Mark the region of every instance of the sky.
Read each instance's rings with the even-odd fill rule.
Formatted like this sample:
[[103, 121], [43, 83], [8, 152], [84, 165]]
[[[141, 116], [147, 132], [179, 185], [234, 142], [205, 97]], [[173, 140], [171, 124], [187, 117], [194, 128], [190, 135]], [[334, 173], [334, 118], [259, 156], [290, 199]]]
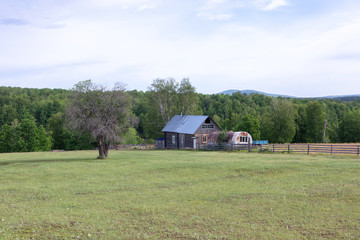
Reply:
[[171, 77], [179, 81], [187, 77], [200, 93], [211, 94], [230, 89], [252, 89], [265, 92], [303, 97], [311, 97], [333, 95], [360, 94], [360, 0], [355, 0], [0, 0], [0, 86], [71, 89], [78, 81], [89, 80], [111, 87], [117, 82], [125, 83], [128, 90], [139, 90], [146, 91], [154, 79]]

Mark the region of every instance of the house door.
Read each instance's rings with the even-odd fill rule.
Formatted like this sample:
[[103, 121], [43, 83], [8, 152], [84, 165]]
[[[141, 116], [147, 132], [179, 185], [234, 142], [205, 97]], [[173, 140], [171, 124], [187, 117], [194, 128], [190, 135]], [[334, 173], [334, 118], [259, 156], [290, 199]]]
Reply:
[[179, 147], [180, 149], [185, 148], [185, 135], [183, 134], [179, 134]]

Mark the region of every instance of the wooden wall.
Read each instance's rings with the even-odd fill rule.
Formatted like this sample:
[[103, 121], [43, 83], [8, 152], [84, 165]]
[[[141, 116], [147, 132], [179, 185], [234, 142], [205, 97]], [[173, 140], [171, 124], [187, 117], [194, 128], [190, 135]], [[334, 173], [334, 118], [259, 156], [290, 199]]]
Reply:
[[[204, 122], [195, 133], [195, 135], [209, 134], [213, 132], [219, 132], [223, 130], [214, 122], [209, 118], [210, 122], [208, 123], [206, 123]], [[203, 128], [203, 125], [208, 125], [206, 126], [212, 125], [215, 127], [213, 128]]]
[[[166, 132], [165, 133], [165, 148], [171, 149], [175, 149], [179, 148], [178, 143], [179, 145], [178, 139], [179, 141], [178, 136], [179, 134], [178, 133]], [[172, 140], [172, 136], [175, 135], [175, 142], [173, 145]]]

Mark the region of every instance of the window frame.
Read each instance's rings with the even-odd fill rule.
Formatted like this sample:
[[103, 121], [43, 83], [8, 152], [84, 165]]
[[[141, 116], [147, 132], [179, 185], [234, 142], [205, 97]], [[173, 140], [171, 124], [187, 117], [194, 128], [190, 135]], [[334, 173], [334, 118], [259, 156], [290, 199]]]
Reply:
[[[203, 143], [207, 143], [208, 141], [208, 134], [203, 134], [201, 137], [201, 142]], [[204, 140], [205, 138], [205, 142]]]

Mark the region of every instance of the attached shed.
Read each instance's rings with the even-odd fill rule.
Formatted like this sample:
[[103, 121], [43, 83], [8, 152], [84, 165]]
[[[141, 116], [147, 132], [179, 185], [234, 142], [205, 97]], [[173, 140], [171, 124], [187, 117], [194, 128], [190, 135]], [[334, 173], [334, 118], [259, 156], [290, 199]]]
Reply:
[[[253, 143], [251, 135], [248, 133], [243, 131], [239, 132], [236, 132], [231, 131], [227, 132], [227, 138], [225, 142], [227, 144], [251, 144]], [[208, 143], [211, 144], [215, 144], [215, 145], [219, 143], [218, 137], [220, 133], [221, 132], [214, 132], [210, 134], [209, 137]]]
[[234, 144], [252, 144], [253, 140], [252, 141], [252, 136], [247, 132], [242, 131], [240, 132], [229, 132], [228, 134], [228, 138], [229, 136], [228, 142]]
[[165, 141], [165, 148], [173, 149], [196, 148], [198, 143], [207, 143], [209, 135], [213, 132], [218, 132], [223, 130], [208, 116], [184, 115], [175, 115], [163, 129]]

